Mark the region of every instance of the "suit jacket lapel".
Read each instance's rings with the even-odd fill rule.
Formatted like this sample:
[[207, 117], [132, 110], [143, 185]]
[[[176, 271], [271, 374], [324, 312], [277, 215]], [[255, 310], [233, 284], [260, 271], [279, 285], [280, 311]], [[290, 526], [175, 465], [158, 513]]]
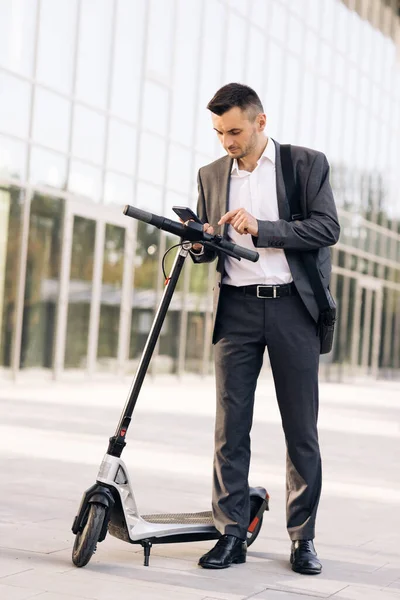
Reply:
[[289, 204], [286, 195], [285, 187], [282, 170], [280, 156], [280, 144], [274, 140], [273, 140], [276, 150], [275, 171], [276, 169], [276, 183], [279, 217], [285, 220], [290, 221], [290, 216], [291, 216]]

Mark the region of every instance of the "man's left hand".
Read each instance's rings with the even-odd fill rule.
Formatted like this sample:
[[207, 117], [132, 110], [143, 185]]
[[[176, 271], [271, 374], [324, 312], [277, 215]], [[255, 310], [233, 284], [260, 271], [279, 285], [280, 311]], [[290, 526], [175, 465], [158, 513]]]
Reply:
[[222, 217], [218, 223], [218, 225], [222, 225], [228, 223], [240, 234], [250, 234], [254, 236], [258, 236], [258, 220], [254, 217], [243, 208], [239, 208], [228, 212]]

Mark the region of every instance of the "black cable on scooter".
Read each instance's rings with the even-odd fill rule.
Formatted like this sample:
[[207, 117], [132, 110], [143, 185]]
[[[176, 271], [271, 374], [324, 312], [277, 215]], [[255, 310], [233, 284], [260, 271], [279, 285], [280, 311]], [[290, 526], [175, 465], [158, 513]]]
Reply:
[[168, 278], [165, 269], [165, 260], [169, 252], [174, 249], [181, 246], [183, 244], [178, 244], [171, 246], [164, 254], [162, 260], [162, 268], [164, 279], [165, 283], [166, 282]]

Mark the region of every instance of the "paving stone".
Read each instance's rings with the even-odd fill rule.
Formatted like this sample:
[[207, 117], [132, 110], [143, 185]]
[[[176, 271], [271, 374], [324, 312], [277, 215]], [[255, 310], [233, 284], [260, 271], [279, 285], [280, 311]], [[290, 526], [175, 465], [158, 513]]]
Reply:
[[0, 583], [0, 596], [1, 600], [29, 600], [32, 598], [39, 598], [37, 597], [42, 594], [40, 590], [29, 590], [24, 588], [11, 586]]
[[380, 588], [375, 586], [363, 587], [365, 586], [355, 586], [351, 585], [340, 591], [341, 592], [332, 596], [333, 600], [395, 600], [400, 596], [392, 592], [387, 589]]

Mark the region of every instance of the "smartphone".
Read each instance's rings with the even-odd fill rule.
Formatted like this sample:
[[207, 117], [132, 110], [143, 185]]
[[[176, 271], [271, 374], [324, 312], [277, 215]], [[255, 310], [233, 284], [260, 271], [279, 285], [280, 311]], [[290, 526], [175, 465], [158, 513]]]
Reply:
[[180, 206], [173, 206], [172, 209], [179, 217], [183, 222], [187, 221], [192, 220], [198, 223], [202, 224], [202, 222], [200, 218], [196, 215], [196, 213], [188, 207]]

